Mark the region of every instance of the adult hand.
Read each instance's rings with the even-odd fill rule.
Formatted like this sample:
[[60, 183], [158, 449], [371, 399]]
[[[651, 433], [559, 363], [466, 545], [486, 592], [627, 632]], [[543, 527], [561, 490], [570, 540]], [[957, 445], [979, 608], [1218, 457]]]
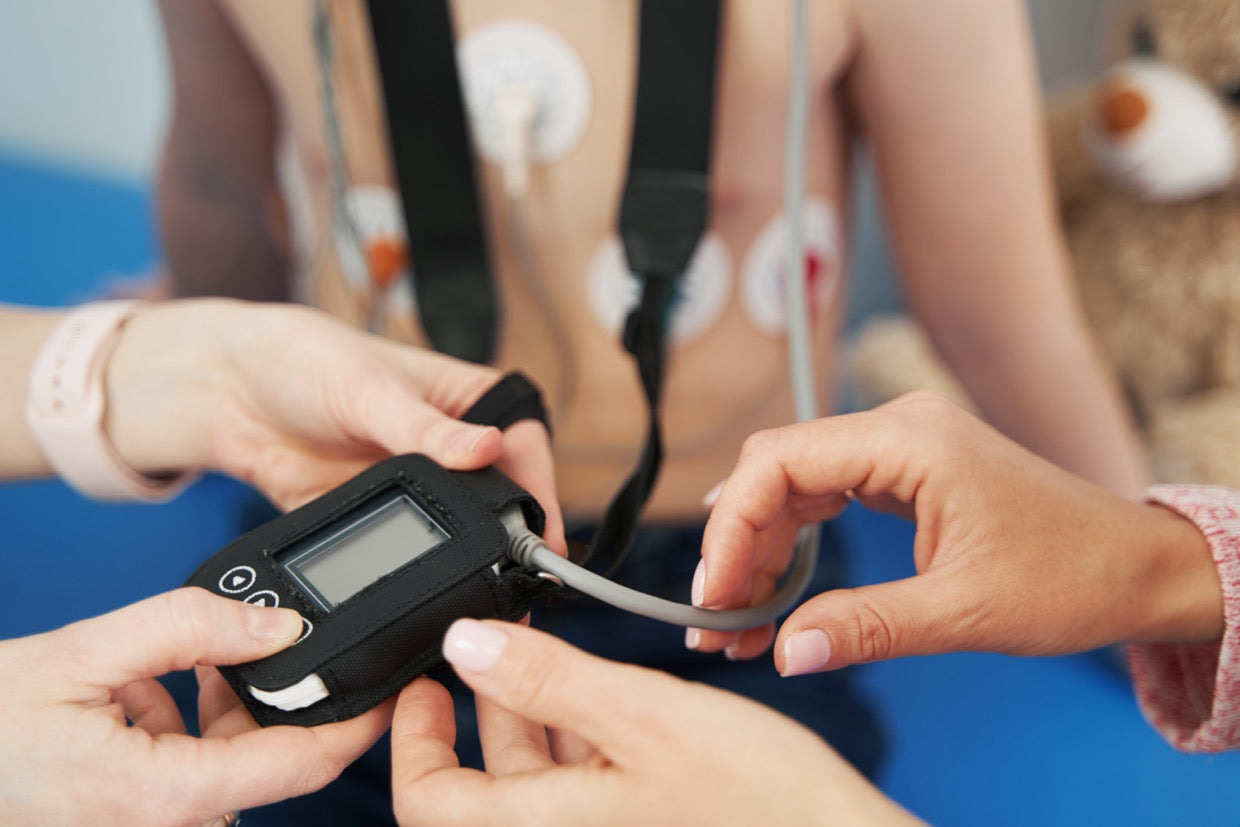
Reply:
[[549, 436], [539, 422], [519, 422], [502, 434], [498, 429], [464, 423], [456, 419], [501, 377], [496, 370], [362, 333], [319, 311], [294, 305], [258, 304], [214, 299], [177, 301], [151, 307], [128, 322], [108, 368], [108, 431], [121, 456], [137, 469], [151, 473], [189, 467], [212, 467], [254, 484], [282, 509], [299, 506], [389, 455], [420, 451], [451, 469], [472, 469], [494, 464], [538, 498], [548, 516], [546, 538], [552, 549], [564, 551], [562, 519], [556, 495]]
[[45, 634], [0, 642], [0, 673], [10, 678], [0, 698], [0, 822], [7, 824], [109, 824], [194, 825], [217, 822], [225, 812], [266, 804], [321, 788], [378, 739], [390, 721], [391, 703], [348, 721], [314, 728], [278, 727], [259, 729], [221, 679], [204, 686], [201, 707], [202, 739], [188, 736], [173, 700], [153, 677], [198, 665], [239, 663], [271, 655], [295, 641], [303, 629], [299, 616], [291, 610], [254, 607], [194, 589], [181, 589]]
[[[1120, 641], [1205, 641], [1220, 637], [1223, 627], [1221, 586], [1206, 541], [1191, 523], [1164, 508], [1123, 499], [1070, 474], [1027, 451], [940, 397], [921, 391], [873, 410], [762, 432], [750, 438], [718, 498], [705, 531], [697, 602], [710, 607], [742, 606], [765, 599], [787, 564], [792, 537], [800, 524], [834, 517], [854, 498], [871, 507], [912, 516], [918, 523], [913, 552], [917, 576], [895, 582], [829, 592], [807, 601], [785, 621], [776, 640], [775, 663], [782, 674], [792, 675], [900, 656], [968, 650], [1034, 655], [1070, 653]], [[770, 645], [769, 628], [732, 635], [701, 631], [699, 649], [727, 648], [734, 657], [753, 657]]]
[[[398, 821], [403, 824], [676, 825], [699, 823], [780, 824], [910, 824], [916, 821], [883, 795], [817, 737], [797, 723], [751, 700], [652, 670], [601, 660], [527, 627], [493, 621], [460, 620], [449, 629], [443, 653], [476, 695], [487, 772], [459, 768], [454, 751], [450, 694], [433, 680], [423, 677], [402, 691], [393, 724], [393, 794]], [[544, 726], [569, 732], [598, 750], [583, 763], [561, 764], [553, 757]]]

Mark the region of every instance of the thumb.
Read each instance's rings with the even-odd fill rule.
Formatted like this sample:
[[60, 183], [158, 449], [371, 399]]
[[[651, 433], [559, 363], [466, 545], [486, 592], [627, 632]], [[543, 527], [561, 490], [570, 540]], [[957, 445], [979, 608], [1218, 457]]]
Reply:
[[484, 467], [495, 462], [503, 448], [503, 436], [498, 428], [464, 422], [451, 416], [427, 401], [418, 385], [400, 374], [367, 376], [365, 385], [340, 394], [340, 414], [345, 431], [394, 454], [423, 453], [447, 468], [466, 470]]
[[953, 586], [935, 571], [901, 580], [852, 589], [831, 590], [803, 603], [784, 622], [775, 641], [775, 664], [780, 674], [786, 677], [840, 668], [845, 666], [907, 656], [966, 650], [971, 639], [968, 620], [973, 602], [970, 591]]
[[49, 644], [65, 656], [60, 663], [83, 664], [86, 680], [111, 690], [139, 680], [190, 668], [197, 664], [228, 665], [258, 659], [282, 650], [297, 640], [303, 630], [300, 616], [294, 610], [259, 607], [214, 595], [200, 588], [185, 588], [153, 597], [102, 616], [67, 626], [50, 634]]
[[583, 738], [617, 764], [630, 766], [649, 750], [651, 731], [669, 731], [678, 725], [672, 710], [678, 706], [676, 694], [683, 691], [683, 683], [662, 673], [595, 657], [551, 636], [517, 624], [464, 619], [453, 623], [444, 639], [443, 654], [463, 680], [476, 692], [521, 717]]

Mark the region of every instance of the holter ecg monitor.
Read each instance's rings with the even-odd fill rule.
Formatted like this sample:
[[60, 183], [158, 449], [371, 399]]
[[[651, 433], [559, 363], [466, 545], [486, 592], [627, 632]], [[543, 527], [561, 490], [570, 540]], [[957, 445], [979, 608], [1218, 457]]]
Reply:
[[305, 623], [302, 637], [287, 649], [259, 661], [218, 668], [260, 724], [314, 725], [347, 719], [372, 708], [422, 674], [442, 664], [440, 642], [452, 622], [461, 617], [515, 620], [525, 615], [535, 601], [565, 585], [627, 611], [677, 625], [732, 631], [762, 626], [797, 604], [812, 574], [817, 540], [816, 526], [802, 530], [792, 570], [774, 595], [761, 605], [729, 610], [702, 609], [635, 591], [554, 554], [539, 537], [546, 517], [534, 498], [498, 470], [448, 471], [425, 456], [414, 454], [388, 458], [313, 501], [242, 536], [203, 564], [186, 583], [254, 605], [294, 608]]
[[186, 583], [254, 605], [290, 607], [303, 616], [304, 630], [298, 642], [270, 658], [219, 669], [260, 723], [312, 725], [350, 718], [381, 702], [418, 676], [440, 664], [440, 643], [449, 625], [459, 617], [518, 619], [524, 615], [540, 588], [556, 588], [506, 557], [510, 537], [501, 515], [536, 534], [543, 529], [543, 512], [532, 497], [496, 469], [451, 473], [422, 455], [404, 455], [385, 460], [323, 496], [242, 536], [203, 564]]

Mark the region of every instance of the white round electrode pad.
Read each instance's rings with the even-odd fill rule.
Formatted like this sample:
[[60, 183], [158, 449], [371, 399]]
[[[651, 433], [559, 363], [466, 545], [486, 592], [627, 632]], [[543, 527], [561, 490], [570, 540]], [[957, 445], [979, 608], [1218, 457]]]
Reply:
[[560, 159], [577, 146], [586, 131], [592, 112], [592, 88], [585, 64], [564, 38], [547, 26], [520, 20], [501, 20], [481, 26], [469, 32], [457, 43], [457, 61], [476, 148], [489, 161], [502, 163], [504, 134], [499, 115], [501, 98], [507, 88], [518, 84], [533, 92], [537, 104], [533, 124], [532, 151], [534, 160], [546, 163]]
[[[680, 286], [681, 293], [672, 312], [671, 337], [682, 344], [701, 335], [717, 322], [726, 307], [732, 288], [732, 260], [722, 240], [713, 232], [705, 235], [699, 243]], [[603, 327], [612, 335], [618, 335], [624, 320], [639, 298], [640, 281], [629, 270], [620, 240], [613, 236], [605, 241], [593, 257], [588, 277], [588, 291], [591, 308]]]
[[[764, 332], [774, 335], [783, 333], [787, 325], [787, 315], [785, 293], [786, 221], [781, 213], [773, 218], [759, 233], [746, 254], [741, 275], [741, 294], [743, 307], [754, 325]], [[825, 199], [815, 198], [806, 201], [803, 214], [805, 250], [809, 305], [811, 312], [828, 304], [838, 282], [840, 266], [839, 241], [840, 234], [839, 219], [833, 206]]]

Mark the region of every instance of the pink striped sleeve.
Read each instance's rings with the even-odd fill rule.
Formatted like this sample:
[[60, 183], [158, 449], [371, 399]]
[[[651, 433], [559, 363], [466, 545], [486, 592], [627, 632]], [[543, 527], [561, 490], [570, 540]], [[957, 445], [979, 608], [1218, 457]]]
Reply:
[[1217, 565], [1224, 592], [1225, 630], [1221, 643], [1199, 644], [1145, 644], [1128, 647], [1138, 701], [1145, 716], [1177, 749], [1194, 752], [1217, 752], [1240, 747], [1240, 492], [1217, 487], [1178, 485], [1164, 485], [1151, 488], [1146, 495], [1147, 501], [1163, 505], [1191, 520], [1207, 538]]

